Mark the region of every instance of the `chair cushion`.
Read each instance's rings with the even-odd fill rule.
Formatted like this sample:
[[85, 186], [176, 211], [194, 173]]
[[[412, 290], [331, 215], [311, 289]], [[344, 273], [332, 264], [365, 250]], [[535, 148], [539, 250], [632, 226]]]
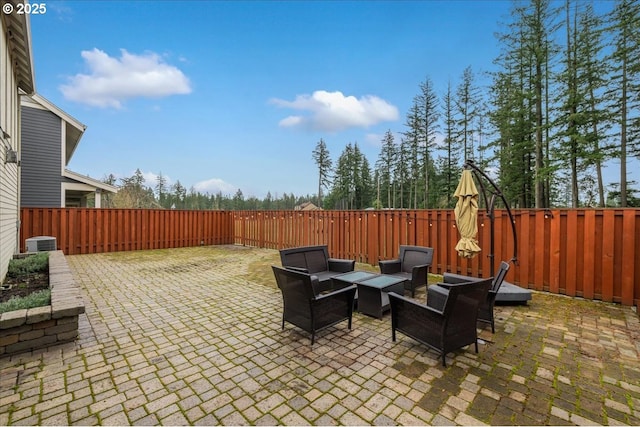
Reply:
[[402, 270], [410, 274], [414, 266], [425, 264], [427, 263], [426, 255], [422, 252], [406, 250], [405, 252], [402, 264]]
[[306, 266], [310, 273], [315, 273], [324, 271], [328, 271], [327, 259], [323, 250], [311, 250], [304, 253], [305, 258], [306, 256]]
[[291, 253], [286, 255], [286, 262], [283, 262], [283, 265], [289, 267], [294, 267], [308, 269], [306, 261], [305, 254], [301, 252], [299, 253]]
[[498, 292], [497, 292], [495, 301], [499, 303], [524, 304], [528, 301], [532, 299], [532, 294], [531, 290], [523, 288], [505, 281], [504, 281]]

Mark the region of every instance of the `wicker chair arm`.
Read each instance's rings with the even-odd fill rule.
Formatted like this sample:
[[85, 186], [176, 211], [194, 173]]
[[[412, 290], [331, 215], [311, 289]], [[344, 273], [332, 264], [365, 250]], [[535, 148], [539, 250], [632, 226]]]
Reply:
[[392, 260], [379, 260], [379, 267], [382, 274], [388, 274], [399, 273], [401, 270], [401, 259], [396, 259]]
[[329, 271], [344, 273], [354, 271], [355, 267], [355, 260], [340, 259], [332, 258], [328, 258], [328, 265]]
[[423, 264], [421, 265], [417, 265], [412, 268], [412, 283], [418, 284], [427, 283], [427, 278], [428, 270], [431, 264]]
[[428, 287], [427, 292], [427, 305], [437, 310], [442, 313], [448, 297], [449, 296], [449, 292], [447, 288], [438, 285], [441, 284], [437, 284]]
[[319, 301], [330, 298], [334, 298], [343, 294], [347, 294], [351, 293], [352, 294], [351, 298], [355, 297], [355, 293], [357, 289], [357, 285], [350, 285], [350, 286], [338, 289], [324, 294], [316, 295], [315, 301]]
[[394, 292], [389, 292], [390, 299], [394, 298], [403, 301], [407, 304], [414, 306], [418, 309], [427, 314], [427, 317], [436, 322], [441, 322], [443, 319], [443, 311], [428, 305], [425, 305], [416, 301], [412, 299], [398, 294]]
[[458, 274], [445, 272], [443, 275], [443, 280], [445, 284], [454, 284], [463, 283], [482, 280], [481, 278], [477, 278], [475, 277]]
[[286, 266], [282, 266], [285, 268], [289, 270], [309, 274], [309, 270], [303, 267]]

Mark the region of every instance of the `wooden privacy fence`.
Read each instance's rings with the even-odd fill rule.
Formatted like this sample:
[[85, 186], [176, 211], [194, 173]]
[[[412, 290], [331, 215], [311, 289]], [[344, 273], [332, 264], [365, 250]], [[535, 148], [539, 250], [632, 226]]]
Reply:
[[[307, 245], [328, 244], [331, 256], [377, 265], [378, 260], [395, 258], [400, 244], [430, 246], [434, 248], [434, 259], [431, 272], [441, 274], [446, 271], [485, 277], [490, 276], [490, 222], [484, 212], [479, 212], [479, 244], [484, 251], [471, 260], [459, 258], [454, 248], [459, 238], [453, 210], [291, 211], [188, 211], [166, 210], [49, 208], [22, 208], [21, 248], [24, 252], [24, 240], [29, 237], [47, 235], [57, 237], [58, 248], [69, 254], [168, 248], [232, 243], [274, 249]], [[517, 262], [510, 270], [506, 279], [526, 288], [567, 295], [640, 306], [640, 209], [559, 209], [555, 210], [513, 210], [518, 245], [515, 249], [509, 218], [505, 210], [495, 210], [494, 264], [511, 259], [517, 249]]]
[[[561, 209], [557, 210], [513, 210], [517, 239], [517, 263], [509, 270], [508, 280], [526, 288], [631, 305], [640, 306], [640, 209]], [[446, 271], [485, 277], [490, 276], [490, 221], [484, 212], [479, 212], [478, 240], [483, 252], [471, 260], [460, 258], [454, 248], [459, 238], [453, 210], [380, 210], [376, 211], [260, 211], [231, 212], [233, 216], [235, 243], [274, 249], [307, 245], [328, 244], [331, 256], [377, 265], [378, 260], [396, 258], [399, 244], [429, 246], [434, 248], [434, 259], [430, 272], [440, 274]], [[494, 222], [494, 267], [502, 260], [510, 260], [514, 254], [514, 242], [511, 225], [506, 210], [496, 210]]]
[[146, 209], [104, 209], [82, 208], [22, 208], [20, 238], [21, 251], [25, 250], [25, 239], [35, 236], [56, 236], [58, 248], [68, 255], [149, 249], [157, 249], [226, 244], [233, 242], [231, 217], [227, 211], [201, 211]]

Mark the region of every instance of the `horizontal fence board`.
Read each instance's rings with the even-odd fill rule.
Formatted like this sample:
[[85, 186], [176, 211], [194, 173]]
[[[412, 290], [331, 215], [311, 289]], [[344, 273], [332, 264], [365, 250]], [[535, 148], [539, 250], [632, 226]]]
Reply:
[[509, 215], [505, 210], [495, 210], [493, 223], [494, 237], [493, 258], [489, 257], [491, 245], [492, 224], [488, 214], [481, 209], [478, 213], [478, 242], [483, 251], [473, 259], [461, 259], [454, 250], [459, 237], [453, 210], [275, 211], [199, 211], [148, 209], [32, 208], [23, 208], [21, 212], [20, 247], [23, 252], [26, 238], [43, 235], [57, 237], [58, 248], [68, 255], [209, 245], [236, 244], [274, 249], [311, 245], [327, 244], [332, 257], [352, 259], [375, 266], [380, 261], [397, 257], [399, 245], [417, 245], [434, 247], [434, 256], [431, 273], [453, 272], [488, 278], [502, 260], [510, 260], [517, 251], [517, 260], [508, 273], [507, 280], [526, 288], [580, 297], [640, 306], [640, 250], [640, 209], [547, 209], [513, 210], [513, 218], [518, 240], [515, 247]]

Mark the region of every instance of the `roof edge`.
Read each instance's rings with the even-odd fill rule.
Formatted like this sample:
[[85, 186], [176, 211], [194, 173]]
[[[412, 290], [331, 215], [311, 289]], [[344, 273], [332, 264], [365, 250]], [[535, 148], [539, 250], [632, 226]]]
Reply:
[[89, 185], [114, 194], [118, 192], [118, 188], [95, 179], [88, 176], [84, 175], [65, 169], [62, 175], [67, 178]]
[[82, 133], [86, 132], [87, 126], [63, 110], [41, 95], [37, 93], [33, 93], [33, 94], [25, 96], [43, 107], [56, 115], [66, 122], [72, 125], [76, 128]]
[[[18, 14], [15, 12], [10, 14], [2, 13], [2, 19], [5, 25], [8, 45], [11, 50], [12, 59], [15, 63], [14, 69], [16, 76], [18, 87], [28, 94], [35, 94], [35, 76], [32, 45], [31, 40], [30, 19], [28, 14]], [[27, 0], [6, 0], [2, 3], [7, 3], [12, 5], [15, 11], [18, 4], [26, 4]]]

